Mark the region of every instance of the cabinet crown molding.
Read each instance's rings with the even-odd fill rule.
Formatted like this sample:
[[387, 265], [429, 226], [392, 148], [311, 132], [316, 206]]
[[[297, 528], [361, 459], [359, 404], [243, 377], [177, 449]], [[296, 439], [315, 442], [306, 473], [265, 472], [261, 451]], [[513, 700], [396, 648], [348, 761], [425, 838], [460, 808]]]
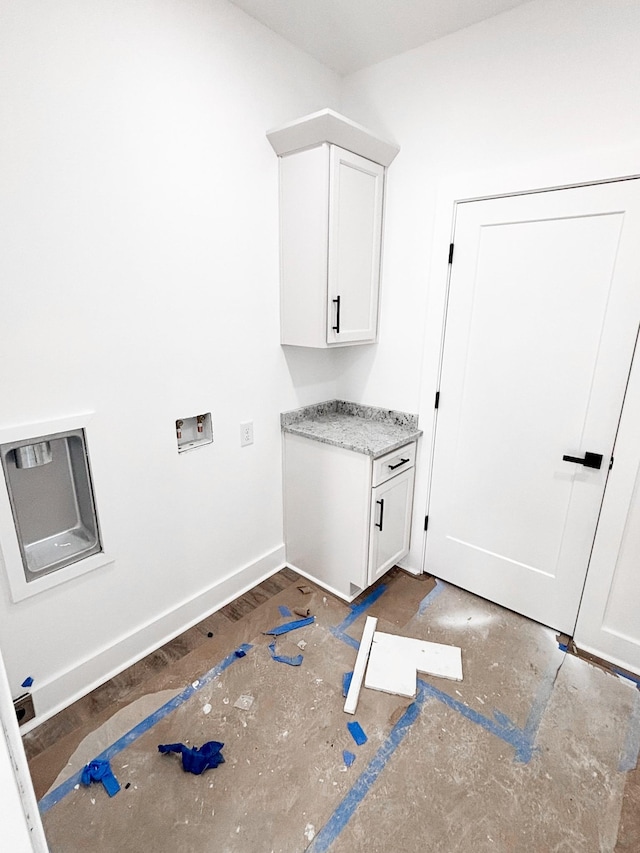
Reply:
[[388, 167], [401, 149], [397, 144], [381, 139], [369, 130], [332, 110], [327, 108], [268, 131], [266, 135], [276, 154], [282, 156], [327, 142], [359, 155], [383, 166]]

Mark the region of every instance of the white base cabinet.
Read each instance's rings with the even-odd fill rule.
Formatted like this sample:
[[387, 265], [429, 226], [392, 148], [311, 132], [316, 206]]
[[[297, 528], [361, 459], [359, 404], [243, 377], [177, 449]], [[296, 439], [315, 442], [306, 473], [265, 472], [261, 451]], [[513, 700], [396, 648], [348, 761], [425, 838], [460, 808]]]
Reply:
[[409, 549], [416, 443], [411, 443], [374, 461], [370, 456], [296, 435], [284, 433], [284, 504], [286, 556], [287, 564], [349, 602], [407, 554]]

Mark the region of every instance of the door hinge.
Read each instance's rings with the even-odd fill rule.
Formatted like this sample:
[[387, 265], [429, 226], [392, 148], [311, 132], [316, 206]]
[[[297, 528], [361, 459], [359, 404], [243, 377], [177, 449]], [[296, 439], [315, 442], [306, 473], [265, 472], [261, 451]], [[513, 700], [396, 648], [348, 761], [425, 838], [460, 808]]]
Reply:
[[439, 389], [435, 395], [435, 399], [434, 408], [437, 409], [439, 408], [440, 393]]
[[448, 264], [452, 264], [454, 249], [454, 245], [452, 242], [449, 247]]
[[614, 463], [614, 456], [612, 455], [610, 459], [609, 468], [608, 470], [611, 471]]
[[427, 515], [425, 516], [424, 527], [424, 531], [426, 532], [428, 528], [429, 518], [429, 516]]

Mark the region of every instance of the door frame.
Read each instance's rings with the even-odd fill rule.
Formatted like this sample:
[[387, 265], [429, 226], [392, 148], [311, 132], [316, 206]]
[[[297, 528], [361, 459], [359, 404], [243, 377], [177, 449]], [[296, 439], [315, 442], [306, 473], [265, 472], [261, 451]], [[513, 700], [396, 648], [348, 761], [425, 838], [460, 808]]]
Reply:
[[0, 744], [0, 788], [6, 807], [4, 833], [13, 850], [17, 853], [47, 853], [48, 848], [26, 757], [11, 695], [1, 652], [0, 653], [0, 739], [5, 742]]
[[412, 528], [413, 532], [410, 563], [420, 566], [423, 573], [429, 571], [426, 561], [426, 531], [419, 536], [417, 531], [424, 531], [424, 519], [429, 513], [431, 479], [435, 444], [436, 411], [433, 405], [440, 378], [450, 274], [449, 247], [454, 235], [457, 207], [459, 203], [535, 193], [639, 178], [640, 148], [585, 151], [581, 156], [563, 155], [552, 159], [523, 163], [489, 171], [450, 174], [442, 178], [437, 185], [434, 225], [426, 279], [428, 283], [427, 310], [423, 336], [423, 353], [420, 391], [419, 422], [423, 433], [416, 465], [415, 495]]

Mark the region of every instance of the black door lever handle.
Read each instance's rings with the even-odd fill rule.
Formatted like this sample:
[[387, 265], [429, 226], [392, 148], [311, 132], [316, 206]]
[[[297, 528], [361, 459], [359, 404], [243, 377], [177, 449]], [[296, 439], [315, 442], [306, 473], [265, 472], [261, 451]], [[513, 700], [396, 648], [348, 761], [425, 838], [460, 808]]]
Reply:
[[596, 469], [600, 469], [602, 464], [603, 455], [590, 452], [586, 452], [583, 458], [567, 455], [563, 455], [563, 461], [566, 461], [574, 463], [581, 464], [585, 467]]

